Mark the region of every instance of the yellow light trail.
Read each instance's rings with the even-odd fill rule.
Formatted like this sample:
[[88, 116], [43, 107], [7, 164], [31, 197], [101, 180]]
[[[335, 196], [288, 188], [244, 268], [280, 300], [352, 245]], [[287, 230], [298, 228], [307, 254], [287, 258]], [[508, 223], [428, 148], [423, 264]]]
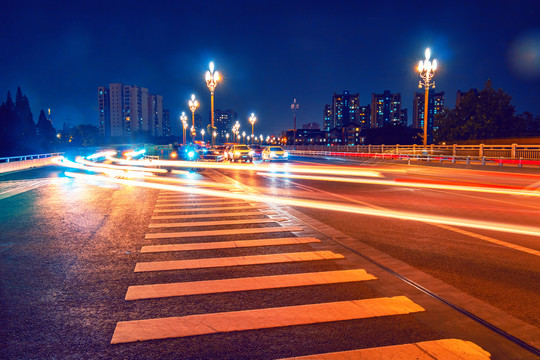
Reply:
[[362, 215], [396, 219], [400, 220], [413, 221], [462, 227], [540, 237], [540, 228], [535, 227], [514, 225], [491, 222], [470, 220], [439, 216], [418, 214], [407, 212], [387, 210], [382, 210], [365, 207], [338, 204], [334, 203], [299, 199], [272, 197], [257, 195], [247, 195], [232, 193], [226, 191], [203, 189], [181, 186], [110, 178], [94, 175], [82, 174], [66, 172], [67, 176], [83, 179], [96, 180], [121, 184], [130, 186], [134, 186], [196, 194], [237, 199], [256, 202], [264, 202], [291, 206], [304, 207], [344, 212]]
[[164, 173], [168, 173], [166, 169], [153, 168], [141, 167], [133, 167], [113, 165], [100, 163], [96, 163], [86, 160], [81, 157], [76, 157], [75, 162], [79, 163], [93, 167], [101, 168], [105, 168], [117, 170], [133, 171], [140, 172]]
[[[299, 173], [313, 173], [335, 175], [374, 177], [380, 177], [384, 176], [378, 171], [357, 169], [348, 169], [344, 167], [310, 166], [290, 166], [287, 164], [279, 166], [275, 164], [264, 165], [244, 164], [233, 164], [221, 163], [199, 162], [164, 160], [128, 160], [112, 157], [108, 157], [108, 159], [122, 164], [146, 166], [158, 166], [179, 167], [198, 168], [252, 171], [273, 171]], [[396, 172], [405, 173], [405, 170], [387, 170], [390, 172]]]
[[475, 192], [498, 194], [540, 197], [540, 192], [524, 190], [504, 189], [482, 187], [464, 186], [452, 185], [432, 184], [418, 183], [402, 181], [398, 182], [387, 180], [377, 180], [353, 178], [349, 178], [328, 176], [315, 176], [286, 174], [282, 174], [263, 172], [258, 172], [257, 175], [273, 177], [309, 180], [324, 181], [343, 182], [369, 184], [377, 185], [394, 186], [409, 187], [433, 189], [452, 190], [458, 191]]

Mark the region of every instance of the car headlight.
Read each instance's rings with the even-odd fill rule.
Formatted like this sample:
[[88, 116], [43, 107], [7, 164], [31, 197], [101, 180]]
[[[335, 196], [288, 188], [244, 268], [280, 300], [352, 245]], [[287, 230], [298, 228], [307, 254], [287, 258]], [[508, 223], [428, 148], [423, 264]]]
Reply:
[[193, 158], [195, 154], [193, 151], [189, 151], [188, 153], [188, 157], [191, 158]]
[[239, 156], [240, 154], [240, 152], [239, 151], [235, 151], [234, 154], [234, 155]]
[[284, 152], [284, 157], [288, 157], [289, 153], [288, 155], [288, 152]]
[[270, 153], [271, 158], [272, 157], [275, 157], [277, 155], [274, 153]]
[[254, 155], [254, 151], [250, 151], [249, 154], [249, 155], [253, 156]]
[[177, 153], [176, 152], [172, 152], [170, 155], [171, 158], [176, 158], [177, 157]]

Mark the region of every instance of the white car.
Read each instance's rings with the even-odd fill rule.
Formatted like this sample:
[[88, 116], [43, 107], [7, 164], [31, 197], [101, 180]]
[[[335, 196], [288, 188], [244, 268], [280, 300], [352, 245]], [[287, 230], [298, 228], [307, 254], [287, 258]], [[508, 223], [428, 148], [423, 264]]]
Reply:
[[262, 160], [265, 161], [286, 160], [288, 160], [288, 152], [283, 149], [282, 147], [278, 146], [267, 146], [269, 147], [265, 147], [262, 153]]

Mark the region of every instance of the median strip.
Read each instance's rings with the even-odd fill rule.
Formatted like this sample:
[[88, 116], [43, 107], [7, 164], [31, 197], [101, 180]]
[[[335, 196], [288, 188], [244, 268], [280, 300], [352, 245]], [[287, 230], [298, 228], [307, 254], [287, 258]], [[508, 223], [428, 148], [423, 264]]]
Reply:
[[403, 296], [396, 297], [355, 300], [293, 306], [196, 315], [128, 321], [122, 321], [117, 323], [111, 342], [113, 344], [160, 339], [173, 338], [229, 332], [271, 328], [278, 327], [323, 323], [385, 316], [406, 314], [424, 311], [422, 307]]
[[179, 251], [206, 250], [216, 249], [239, 248], [265, 246], [292, 245], [310, 243], [321, 242], [321, 240], [311, 237], [289, 237], [285, 238], [278, 238], [234, 241], [213, 242], [199, 243], [177, 244], [143, 246], [140, 253], [170, 252]]
[[205, 281], [187, 282], [133, 286], [129, 287], [126, 295], [125, 300], [133, 300], [207, 294], [216, 293], [246, 291], [304, 286], [320, 285], [364, 281], [377, 279], [373, 275], [369, 274], [363, 269], [356, 269], [354, 270], [345, 270], [307, 273], [241, 278]]
[[283, 263], [309, 261], [343, 259], [343, 255], [334, 253], [330, 251], [316, 251], [312, 252], [303, 252], [259, 255], [232, 257], [210, 258], [183, 260], [158, 261], [152, 262], [141, 262], [136, 264], [134, 272], [166, 271], [171, 270], [197, 269], [206, 268], [227, 267], [253, 265]]
[[245, 234], [267, 233], [284, 232], [289, 232], [302, 231], [304, 228], [297, 226], [291, 226], [289, 227], [276, 227], [254, 228], [231, 229], [227, 230], [194, 231], [183, 232], [161, 233], [146, 234], [145, 239], [177, 238], [193, 237], [214, 236], [236, 235]]

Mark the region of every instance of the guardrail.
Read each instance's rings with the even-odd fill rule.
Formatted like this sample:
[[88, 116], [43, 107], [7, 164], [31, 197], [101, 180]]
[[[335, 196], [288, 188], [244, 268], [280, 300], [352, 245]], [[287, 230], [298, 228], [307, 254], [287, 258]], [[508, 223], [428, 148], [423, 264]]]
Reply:
[[498, 166], [511, 165], [519, 167], [526, 166], [540, 167], [540, 160], [535, 160], [519, 158], [517, 159], [504, 157], [478, 156], [452, 156], [421, 154], [406, 154], [384, 153], [366, 153], [350, 152], [328, 151], [306, 150], [298, 150], [288, 149], [287, 151], [293, 155], [310, 156], [331, 156], [342, 157], [365, 158], [376, 158], [390, 160], [403, 160], [408, 161], [409, 165], [413, 161], [441, 162], [459, 163], [485, 165], [496, 165]]
[[[340, 152], [348, 152], [372, 154], [403, 154], [412, 155], [451, 156], [464, 157], [468, 156], [475, 157], [499, 157], [513, 159], [540, 160], [540, 145], [520, 145], [516, 144], [506, 145], [486, 145], [482, 144], [478, 145], [429, 145], [426, 149], [419, 145], [401, 145], [367, 145], [345, 146], [322, 146], [310, 145], [294, 146], [295, 150], [306, 150]], [[287, 146], [288, 150], [294, 148], [291, 146]]]
[[65, 153], [60, 153], [38, 154], [16, 156], [14, 157], [0, 157], [0, 173], [8, 172], [42, 166], [50, 165], [53, 158], [61, 156]]

